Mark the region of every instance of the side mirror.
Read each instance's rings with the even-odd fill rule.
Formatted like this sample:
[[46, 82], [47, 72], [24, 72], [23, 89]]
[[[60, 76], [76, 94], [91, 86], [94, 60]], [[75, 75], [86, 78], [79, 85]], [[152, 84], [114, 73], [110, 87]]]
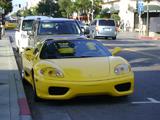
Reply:
[[32, 31], [27, 31], [27, 35], [32, 36], [34, 35]]
[[123, 50], [119, 47], [115, 47], [112, 52], [113, 57], [114, 56], [121, 52]]

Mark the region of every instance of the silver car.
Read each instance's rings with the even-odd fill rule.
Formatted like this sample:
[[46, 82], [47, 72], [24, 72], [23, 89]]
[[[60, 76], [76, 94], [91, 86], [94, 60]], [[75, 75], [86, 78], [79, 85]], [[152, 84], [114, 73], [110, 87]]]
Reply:
[[117, 33], [116, 29], [116, 25], [114, 21], [115, 20], [107, 19], [96, 19], [90, 24], [89, 29], [89, 36], [92, 38], [103, 37], [108, 38], [112, 38], [114, 40], [116, 39]]
[[78, 25], [75, 21], [75, 20], [64, 18], [49, 18], [51, 19], [39, 20], [34, 22], [33, 25], [33, 29], [31, 33], [27, 33], [30, 35], [30, 45], [33, 46], [38, 42], [43, 41], [47, 39], [71, 39], [82, 38], [86, 38]]

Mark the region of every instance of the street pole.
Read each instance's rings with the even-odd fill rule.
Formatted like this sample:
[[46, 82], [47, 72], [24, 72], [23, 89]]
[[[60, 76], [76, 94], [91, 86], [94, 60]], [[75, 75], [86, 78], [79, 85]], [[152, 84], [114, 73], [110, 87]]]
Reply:
[[141, 14], [139, 14], [139, 35], [143, 34], [142, 33], [142, 24], [141, 21], [142, 23], [141, 18]]
[[147, 17], [146, 30], [146, 35], [149, 36], [149, 6], [147, 1]]

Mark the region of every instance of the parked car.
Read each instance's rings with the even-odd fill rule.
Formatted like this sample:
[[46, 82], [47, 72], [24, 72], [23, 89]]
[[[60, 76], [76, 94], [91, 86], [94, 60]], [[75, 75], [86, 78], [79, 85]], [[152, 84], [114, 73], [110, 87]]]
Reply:
[[50, 19], [41, 19], [34, 22], [32, 31], [33, 32], [29, 33], [30, 37], [30, 41], [32, 46], [33, 46], [38, 42], [43, 41], [47, 39], [58, 39], [56, 38], [63, 39], [69, 39], [73, 38], [71, 39], [78, 38], [87, 38], [84, 35], [84, 34], [77, 23], [74, 21], [76, 20], [64, 18], [52, 18]]
[[15, 35], [15, 40], [17, 49], [20, 53], [22, 52], [24, 48], [28, 47], [30, 43], [29, 38], [29, 34], [28, 36], [27, 31], [32, 31], [33, 20], [34, 21], [38, 19], [46, 19], [51, 17], [43, 16], [25, 16], [27, 17], [22, 17], [18, 20], [18, 24], [17, 29]]
[[116, 39], [117, 33], [116, 29], [116, 25], [114, 21], [115, 20], [107, 19], [96, 19], [90, 24], [89, 29], [89, 36], [92, 38], [103, 37], [108, 38], [112, 38], [114, 40]]
[[77, 96], [82, 95], [80, 96], [87, 95], [99, 95], [101, 94], [115, 96], [125, 96], [133, 93], [134, 87], [134, 75], [132, 71], [131, 72], [131, 67], [127, 61], [121, 57], [115, 56], [115, 55], [122, 50], [119, 48], [115, 48], [112, 53], [98, 41], [94, 40], [80, 39], [68, 39], [64, 40], [56, 39], [47, 39], [46, 41], [40, 42], [33, 48], [26, 48], [22, 54], [22, 63], [23, 67], [22, 72], [22, 77], [29, 82], [32, 86], [34, 91], [33, 93], [35, 100], [39, 100], [39, 98], [48, 99], [70, 99]]
[[12, 30], [16, 28], [17, 26], [17, 21], [15, 20], [6, 20], [5, 22], [5, 26], [4, 26], [6, 30]]

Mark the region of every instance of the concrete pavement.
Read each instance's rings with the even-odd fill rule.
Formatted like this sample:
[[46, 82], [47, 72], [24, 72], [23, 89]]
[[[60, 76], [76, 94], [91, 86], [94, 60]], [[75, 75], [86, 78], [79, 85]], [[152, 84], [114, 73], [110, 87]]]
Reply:
[[146, 40], [160, 40], [160, 37], [157, 36], [153, 37], [142, 35], [138, 33], [140, 32], [118, 32], [117, 37], [117, 38], [122, 39], [126, 38], [127, 39], [133, 39]]
[[0, 41], [0, 120], [32, 120], [31, 113], [29, 109], [28, 105], [24, 91], [20, 75], [18, 69], [14, 54], [12, 48], [9, 38], [6, 36], [4, 36]]

